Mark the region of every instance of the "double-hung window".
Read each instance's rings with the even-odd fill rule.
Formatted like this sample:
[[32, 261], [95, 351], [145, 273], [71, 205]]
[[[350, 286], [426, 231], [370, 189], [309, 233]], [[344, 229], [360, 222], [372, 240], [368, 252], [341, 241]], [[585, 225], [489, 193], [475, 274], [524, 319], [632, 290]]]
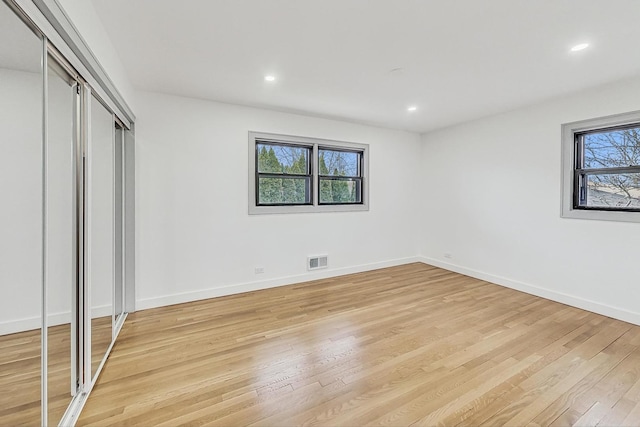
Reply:
[[362, 204], [362, 186], [363, 180], [362, 175], [363, 153], [362, 151], [323, 147], [319, 147], [318, 152], [318, 171], [319, 205]]
[[[632, 113], [623, 115], [574, 123], [563, 126], [565, 167], [565, 182], [563, 208], [564, 216], [570, 217], [632, 221], [640, 221], [640, 114]], [[567, 170], [570, 161], [571, 171]]]
[[249, 214], [290, 213], [368, 210], [368, 145], [311, 138], [249, 132]]
[[301, 145], [293, 145], [268, 141], [257, 142], [255, 147], [256, 165], [256, 183], [258, 190], [256, 194], [256, 205], [263, 206], [312, 205], [312, 194], [311, 190], [312, 184], [311, 165], [312, 147]]

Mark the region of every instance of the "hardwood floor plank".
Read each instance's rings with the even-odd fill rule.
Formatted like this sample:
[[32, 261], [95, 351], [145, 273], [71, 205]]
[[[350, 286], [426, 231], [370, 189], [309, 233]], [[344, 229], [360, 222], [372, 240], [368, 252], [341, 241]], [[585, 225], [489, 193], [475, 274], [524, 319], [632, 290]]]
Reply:
[[138, 312], [130, 315], [110, 358], [80, 418], [79, 425], [219, 425], [286, 426], [293, 425], [349, 426], [354, 425], [558, 425], [612, 423], [640, 425], [640, 359], [640, 327], [426, 265], [419, 263]]
[[[0, 426], [21, 425], [30, 425], [37, 426], [41, 424], [40, 404], [41, 392], [41, 330], [38, 329], [0, 336]], [[71, 324], [49, 326], [47, 335], [48, 347], [48, 375], [47, 379], [48, 389], [48, 412], [47, 417], [49, 425], [57, 425], [71, 401]], [[111, 332], [110, 328], [96, 328], [93, 336], [96, 342], [104, 346], [111, 341]], [[96, 355], [93, 362], [101, 360], [102, 355]]]
[[640, 402], [637, 402], [635, 405], [625, 418], [620, 424], [620, 425], [625, 426], [630, 426], [637, 425], [640, 418]]
[[[625, 368], [631, 349], [625, 345], [625, 341], [622, 336], [610, 346], [611, 350], [609, 359], [594, 370], [592, 374], [586, 377], [570, 389], [561, 395], [535, 418], [534, 422], [540, 425], [546, 425], [550, 424], [562, 414], [571, 408], [577, 412], [583, 413], [581, 409], [586, 408], [581, 402], [589, 404], [596, 403], [590, 397], [594, 395], [589, 393], [601, 384], [603, 380], [612, 375], [617, 376], [617, 370], [621, 367]], [[598, 393], [595, 395], [601, 398], [605, 393]], [[609, 394], [613, 390], [609, 390]]]

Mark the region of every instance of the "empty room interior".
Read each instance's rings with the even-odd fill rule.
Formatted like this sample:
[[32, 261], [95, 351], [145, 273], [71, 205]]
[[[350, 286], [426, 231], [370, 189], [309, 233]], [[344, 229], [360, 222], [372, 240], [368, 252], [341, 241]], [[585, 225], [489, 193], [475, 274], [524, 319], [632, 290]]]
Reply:
[[0, 189], [0, 425], [56, 426], [153, 425], [280, 426], [442, 425], [451, 426], [640, 426], [640, 155], [640, 0], [306, 0], [1, 0], [0, 5]]

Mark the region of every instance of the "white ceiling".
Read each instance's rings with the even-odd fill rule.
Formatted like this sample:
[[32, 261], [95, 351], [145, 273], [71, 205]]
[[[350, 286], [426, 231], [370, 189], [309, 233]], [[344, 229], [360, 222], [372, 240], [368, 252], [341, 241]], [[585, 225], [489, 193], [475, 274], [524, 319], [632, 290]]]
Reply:
[[[135, 87], [147, 90], [344, 119], [419, 132], [423, 132], [530, 104], [552, 97], [640, 74], [638, 43], [640, 39], [640, 0], [185, 0], [92, 0]], [[570, 54], [570, 46], [583, 42], [591, 43], [589, 49]], [[266, 73], [278, 76], [274, 84], [263, 81]], [[406, 111], [409, 105], [419, 106], [413, 114]]]

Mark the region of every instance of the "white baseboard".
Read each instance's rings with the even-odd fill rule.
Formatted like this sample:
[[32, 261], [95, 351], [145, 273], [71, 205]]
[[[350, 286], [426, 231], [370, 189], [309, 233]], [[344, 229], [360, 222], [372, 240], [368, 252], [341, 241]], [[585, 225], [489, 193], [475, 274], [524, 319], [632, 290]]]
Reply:
[[[42, 328], [42, 321], [40, 316], [32, 317], [18, 319], [14, 319], [0, 322], [0, 336], [10, 334], [38, 329]], [[55, 326], [70, 323], [71, 319], [71, 312], [67, 311], [68, 312], [50, 313], [48, 316], [48, 326]], [[92, 311], [93, 318], [108, 316], [112, 314], [112, 305], [103, 305], [105, 306], [94, 307]]]
[[[31, 317], [19, 319], [14, 319], [0, 322], [0, 335], [4, 335], [27, 331], [38, 329], [42, 328], [42, 320], [40, 316], [35, 317]], [[49, 326], [54, 326], [62, 324], [69, 323], [71, 318], [71, 312], [64, 312], [60, 313], [49, 314]]]
[[417, 262], [422, 262], [422, 257], [408, 257], [403, 258], [368, 264], [359, 265], [350, 267], [309, 272], [305, 274], [275, 278], [267, 280], [236, 284], [196, 291], [180, 293], [151, 298], [142, 299], [136, 300], [136, 310], [141, 310], [189, 302], [248, 292], [327, 278], [356, 273]]
[[621, 308], [600, 303], [572, 295], [529, 284], [503, 277], [464, 267], [454, 264], [427, 257], [418, 257], [421, 262], [489, 282], [520, 291], [554, 301], [589, 311], [634, 324], [640, 325], [640, 312], [634, 312]]

